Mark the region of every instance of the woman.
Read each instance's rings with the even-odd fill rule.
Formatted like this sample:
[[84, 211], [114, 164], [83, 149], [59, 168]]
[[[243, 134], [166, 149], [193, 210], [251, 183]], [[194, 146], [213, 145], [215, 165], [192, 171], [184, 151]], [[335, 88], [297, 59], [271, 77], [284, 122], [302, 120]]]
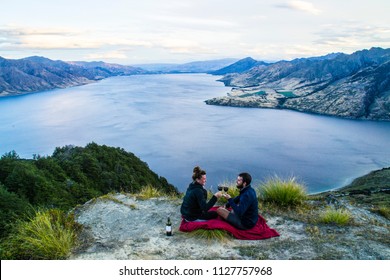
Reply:
[[197, 165], [193, 170], [193, 174], [192, 176], [193, 182], [189, 184], [189, 186], [184, 197], [183, 202], [181, 206], [181, 213], [184, 218], [188, 221], [197, 221], [208, 220], [217, 218], [218, 214], [214, 211], [207, 212], [216, 203], [217, 199], [221, 197], [222, 193], [220, 192], [215, 193], [211, 199], [207, 203], [207, 192], [204, 188], [206, 181], [206, 172]]

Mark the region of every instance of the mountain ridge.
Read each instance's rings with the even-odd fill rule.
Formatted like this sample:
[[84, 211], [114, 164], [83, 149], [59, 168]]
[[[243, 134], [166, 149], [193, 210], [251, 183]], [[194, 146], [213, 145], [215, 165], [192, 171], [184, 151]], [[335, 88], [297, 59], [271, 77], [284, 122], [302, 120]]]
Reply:
[[[83, 61], [72, 61], [52, 60], [48, 58], [40, 56], [35, 56], [19, 59], [6, 59], [0, 56], [0, 96], [9, 96], [42, 91], [59, 88], [63, 88], [87, 84], [103, 79], [114, 76], [120, 76], [146, 74], [164, 74], [187, 73], [208, 73], [234, 63], [237, 59], [232, 58], [204, 61], [197, 61], [181, 64], [146, 64], [133, 66], [109, 63], [98, 61], [87, 62]], [[144, 68], [138, 67], [143, 66]]]
[[355, 119], [390, 120], [390, 73], [389, 69], [390, 55], [390, 49], [372, 48], [368, 50], [358, 51], [350, 55], [339, 53], [317, 58], [302, 58], [289, 61], [281, 61], [266, 65], [255, 66], [242, 73], [230, 73], [219, 79], [227, 86], [234, 87], [227, 96], [206, 100], [206, 104], [215, 105], [286, 109]]
[[94, 82], [112, 76], [125, 75], [129, 75], [145, 73], [146, 71], [139, 68], [105, 63], [101, 62], [99, 66], [87, 63], [67, 62], [59, 60], [53, 60], [43, 57], [35, 56], [19, 59], [7, 59], [0, 57], [0, 96], [8, 96], [36, 92], [53, 89], [82, 85]]
[[148, 71], [153, 74], [160, 74], [167, 73], [165, 74], [184, 73], [211, 73], [229, 65], [234, 64], [239, 59], [231, 58], [226, 58], [224, 59], [211, 60], [201, 61], [196, 61], [180, 64], [161, 63], [155, 64], [142, 64], [134, 65], [144, 69]]
[[246, 71], [256, 66], [265, 65], [265, 66], [270, 64], [262, 61], [258, 61], [250, 57], [246, 57], [246, 58], [240, 60], [230, 65], [215, 71], [214, 71], [209, 74], [218, 75], [225, 75], [231, 73], [241, 73]]
[[345, 118], [390, 121], [390, 49], [374, 48], [357, 51], [351, 54], [333, 53], [318, 57], [300, 58], [289, 61], [283, 60], [271, 63], [256, 60], [249, 57], [240, 60], [226, 59], [207, 61], [198, 61], [182, 64], [169, 64], [149, 65], [148, 70], [140, 67], [106, 63], [101, 61], [89, 62], [76, 61], [72, 62], [67, 62], [36, 56], [15, 60], [0, 57], [0, 96], [8, 96], [87, 84], [106, 78], [114, 76], [143, 74], [200, 73], [207, 73], [224, 76], [218, 80], [233, 89], [226, 96], [214, 98], [204, 101], [210, 105], [286, 109]]

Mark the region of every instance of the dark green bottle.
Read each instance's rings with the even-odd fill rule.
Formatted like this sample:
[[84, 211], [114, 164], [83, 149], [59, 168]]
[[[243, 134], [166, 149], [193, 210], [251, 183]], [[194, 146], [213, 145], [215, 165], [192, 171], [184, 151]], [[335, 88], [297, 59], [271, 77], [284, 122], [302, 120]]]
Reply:
[[170, 219], [170, 217], [168, 217], [166, 225], [166, 235], [168, 236], [172, 236], [172, 225]]

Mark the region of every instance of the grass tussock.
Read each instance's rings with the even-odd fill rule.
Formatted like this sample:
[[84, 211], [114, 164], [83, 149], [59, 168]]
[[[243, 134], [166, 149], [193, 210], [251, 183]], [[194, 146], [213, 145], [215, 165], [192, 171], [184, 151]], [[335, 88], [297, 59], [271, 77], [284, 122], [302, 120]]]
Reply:
[[307, 195], [305, 187], [301, 184], [298, 183], [294, 177], [284, 180], [278, 177], [274, 177], [265, 182], [260, 185], [259, 190], [259, 199], [265, 202], [270, 203], [276, 205], [280, 207], [295, 207], [303, 204], [307, 199]]
[[390, 208], [386, 206], [380, 206], [375, 208], [374, 207], [373, 212], [377, 213], [382, 216], [390, 220]]
[[114, 194], [108, 193], [110, 194], [108, 194], [101, 196], [98, 198], [97, 199], [101, 200], [112, 201], [118, 204], [124, 204], [123, 201], [120, 200], [114, 197]]
[[319, 215], [318, 222], [328, 224], [333, 224], [341, 226], [347, 225], [351, 223], [352, 221], [352, 217], [351, 213], [346, 210], [342, 209], [336, 209], [328, 208], [323, 212]]
[[62, 211], [57, 209], [43, 211], [43, 210], [37, 211], [34, 217], [26, 221], [21, 221], [16, 225], [14, 234], [11, 235], [5, 244], [7, 248], [4, 248], [5, 258], [10, 259], [31, 259], [52, 260], [65, 259], [70, 255], [71, 251], [77, 244], [77, 235], [81, 226], [75, 222], [73, 215], [68, 215]]
[[143, 187], [139, 193], [137, 194], [137, 198], [146, 200], [152, 198], [161, 197], [165, 195], [165, 194], [161, 192], [161, 191], [154, 187], [150, 185], [146, 185], [148, 186]]
[[194, 231], [189, 232], [189, 235], [192, 237], [203, 239], [204, 239], [210, 242], [214, 240], [223, 242], [228, 240], [231, 239], [229, 233], [224, 230], [217, 229], [211, 230], [203, 229], [199, 229]]

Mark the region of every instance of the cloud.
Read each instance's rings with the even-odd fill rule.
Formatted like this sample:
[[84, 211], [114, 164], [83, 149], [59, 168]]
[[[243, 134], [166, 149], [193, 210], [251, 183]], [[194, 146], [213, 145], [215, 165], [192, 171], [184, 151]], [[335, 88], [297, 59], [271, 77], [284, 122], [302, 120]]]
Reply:
[[261, 45], [256, 45], [251, 47], [247, 47], [248, 56], [249, 55], [257, 59], [262, 60], [271, 61], [287, 60], [291, 60], [297, 58], [307, 57], [320, 56], [329, 53], [313, 45], [295, 44], [282, 45], [278, 44], [263, 44]]
[[289, 9], [293, 10], [300, 11], [315, 15], [319, 15], [321, 12], [321, 10], [317, 9], [313, 4], [309, 2], [296, 0], [297, 1], [289, 1], [288, 3], [284, 3], [275, 5], [276, 7], [281, 8]]
[[364, 25], [358, 22], [344, 22], [336, 24], [330, 24], [323, 26], [322, 30], [316, 33], [319, 38], [313, 42], [316, 44], [329, 47], [330, 48], [354, 49], [359, 48], [366, 48], [378, 46], [385, 47], [390, 47], [390, 28], [383, 26]]
[[123, 36], [118, 36], [111, 31], [105, 30], [95, 30], [95, 31], [79, 29], [51, 28], [35, 28], [20, 26], [16, 27], [6, 27], [0, 28], [0, 46], [5, 45], [26, 50], [50, 50], [59, 49], [63, 50], [72, 49], [97, 49], [109, 46], [129, 46], [127, 47], [136, 46], [150, 47], [154, 45], [146, 40], [136, 40], [123, 38]]
[[92, 59], [97, 59], [101, 60], [110, 59], [126, 59], [129, 57], [122, 51], [109, 51], [111, 52], [99, 53], [92, 53], [86, 56], [85, 58], [89, 60]]
[[67, 49], [90, 48], [95, 48], [100, 46], [99, 42], [95, 42], [85, 39], [81, 39], [85, 33], [80, 30], [75, 30], [60, 28], [39, 28], [15, 26], [7, 27], [0, 28], [0, 37], [9, 45], [14, 45], [15, 48], [30, 49]]
[[237, 26], [234, 22], [226, 20], [222, 20], [206, 18], [188, 17], [174, 16], [176, 17], [164, 16], [156, 16], [152, 18], [149, 19], [162, 23], [172, 24], [176, 28], [184, 26], [188, 26], [196, 28], [231, 28]]

